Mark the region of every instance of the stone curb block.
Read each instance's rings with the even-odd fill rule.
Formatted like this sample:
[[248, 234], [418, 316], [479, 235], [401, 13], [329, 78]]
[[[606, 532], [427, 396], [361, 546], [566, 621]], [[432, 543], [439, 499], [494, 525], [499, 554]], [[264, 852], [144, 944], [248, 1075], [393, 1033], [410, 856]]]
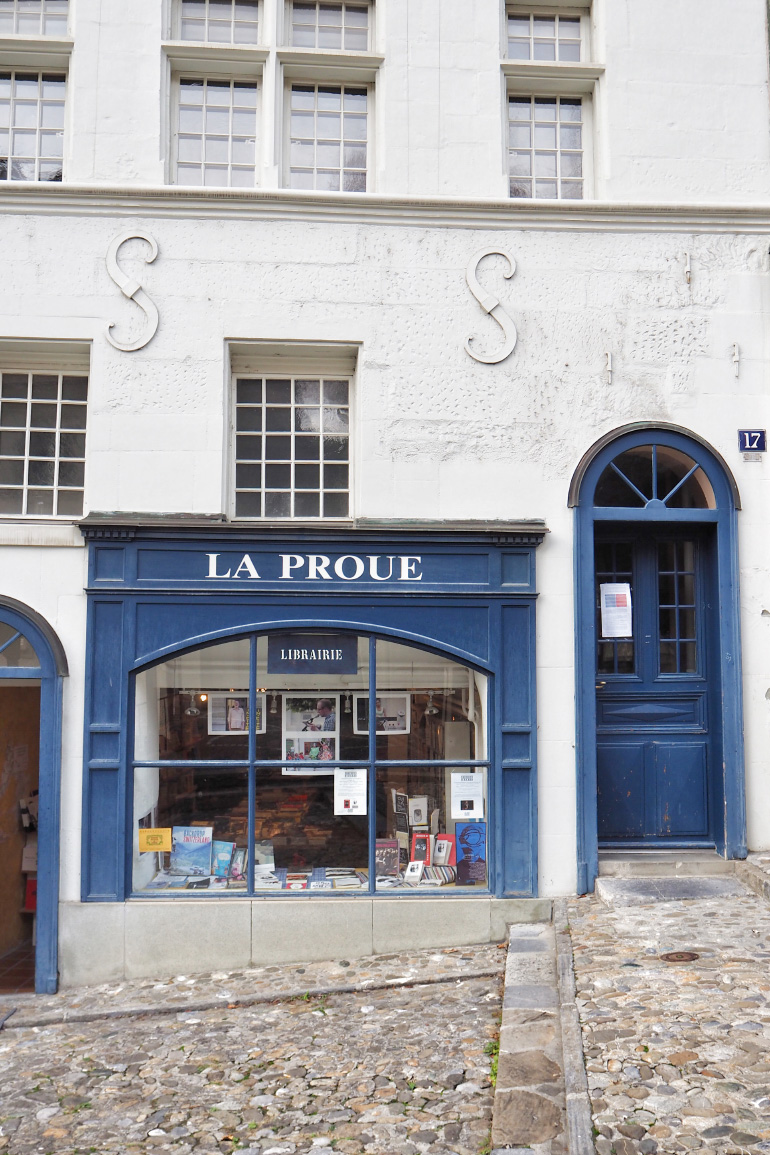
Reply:
[[568, 1134], [568, 1148], [570, 1155], [595, 1155], [592, 1114], [585, 1065], [581, 1027], [575, 999], [576, 995], [572, 946], [569, 932], [567, 903], [566, 899], [558, 899], [554, 906], [554, 916], [560, 1003], [560, 1010]]

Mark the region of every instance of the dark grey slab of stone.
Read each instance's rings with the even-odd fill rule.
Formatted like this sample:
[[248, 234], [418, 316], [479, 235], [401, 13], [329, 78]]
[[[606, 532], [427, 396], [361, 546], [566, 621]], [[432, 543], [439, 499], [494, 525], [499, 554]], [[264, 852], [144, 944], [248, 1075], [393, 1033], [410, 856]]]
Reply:
[[503, 1003], [503, 1010], [521, 1008], [549, 1008], [558, 1006], [558, 997], [557, 992], [553, 987], [542, 984], [506, 985]]
[[596, 894], [607, 906], [631, 906], [691, 899], [707, 899], [744, 896], [748, 891], [736, 878], [682, 876], [678, 877], [653, 877], [629, 879], [603, 878], [596, 881]]

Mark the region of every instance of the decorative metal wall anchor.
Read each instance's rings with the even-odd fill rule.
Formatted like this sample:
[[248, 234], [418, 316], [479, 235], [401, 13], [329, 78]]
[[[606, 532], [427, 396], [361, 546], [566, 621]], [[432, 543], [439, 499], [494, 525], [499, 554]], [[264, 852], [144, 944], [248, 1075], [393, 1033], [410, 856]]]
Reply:
[[154, 262], [159, 252], [158, 244], [150, 234], [137, 230], [130, 230], [114, 238], [109, 247], [106, 258], [107, 271], [126, 298], [134, 301], [144, 311], [149, 323], [144, 335], [131, 343], [123, 343], [114, 338], [111, 331], [116, 322], [109, 322], [106, 331], [107, 340], [118, 350], [127, 352], [136, 351], [146, 346], [155, 334], [159, 323], [159, 314], [155, 305], [145, 292], [140, 283], [126, 275], [121, 269], [117, 260], [117, 255], [120, 248], [127, 240], [138, 239], [143, 240], [149, 244], [151, 251], [150, 255], [144, 258], [147, 264]]
[[499, 299], [484, 289], [477, 280], [476, 274], [480, 263], [486, 256], [497, 255], [504, 257], [509, 264], [509, 271], [504, 273], [504, 278], [509, 279], [514, 275], [516, 266], [513, 257], [505, 251], [495, 248], [486, 248], [476, 253], [469, 262], [466, 271], [466, 279], [469, 289], [485, 312], [494, 318], [500, 326], [505, 336], [505, 345], [496, 354], [483, 355], [474, 351], [471, 347], [472, 336], [465, 342], [464, 349], [472, 358], [481, 363], [492, 364], [501, 362], [513, 352], [517, 339], [517, 332], [514, 322], [503, 307]]

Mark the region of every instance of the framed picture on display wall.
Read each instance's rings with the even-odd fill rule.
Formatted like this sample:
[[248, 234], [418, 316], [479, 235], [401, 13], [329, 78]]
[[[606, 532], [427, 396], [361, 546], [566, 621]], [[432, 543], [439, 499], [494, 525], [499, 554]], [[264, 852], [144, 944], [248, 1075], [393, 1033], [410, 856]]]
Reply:
[[[378, 694], [375, 700], [375, 730], [379, 733], [409, 733], [411, 726], [411, 695], [407, 693], [393, 692]], [[369, 694], [354, 694], [354, 734], [368, 735], [369, 725]]]
[[[232, 691], [204, 691], [207, 697], [208, 731], [209, 736], [240, 733], [247, 734], [249, 727], [248, 705], [249, 699], [248, 690], [234, 690]], [[266, 729], [265, 702], [264, 694], [256, 694], [255, 727], [257, 733], [264, 733]]]
[[283, 775], [333, 774], [333, 770], [325, 768], [324, 764], [339, 759], [339, 694], [321, 694], [311, 695], [288, 695], [283, 698], [282, 756], [287, 762], [303, 763], [302, 767], [283, 767]]

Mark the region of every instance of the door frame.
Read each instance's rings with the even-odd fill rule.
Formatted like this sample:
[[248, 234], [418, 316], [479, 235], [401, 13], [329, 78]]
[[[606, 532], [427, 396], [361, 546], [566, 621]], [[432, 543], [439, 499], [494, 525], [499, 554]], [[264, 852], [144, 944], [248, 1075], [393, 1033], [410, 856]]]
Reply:
[[0, 621], [19, 631], [29, 640], [40, 660], [40, 666], [26, 668], [0, 667], [0, 688], [3, 678], [26, 678], [40, 682], [40, 715], [38, 844], [35, 985], [35, 993], [55, 993], [58, 985], [58, 929], [61, 753], [63, 678], [68, 675], [66, 654], [56, 633], [41, 615], [17, 600], [0, 595]]
[[[585, 454], [573, 475], [567, 504], [575, 510], [575, 546], [574, 550], [576, 669], [577, 893], [592, 892], [598, 869], [597, 786], [595, 666], [596, 629], [594, 599], [594, 527], [596, 522], [675, 526], [714, 525], [716, 532], [716, 589], [719, 596], [716, 663], [721, 681], [721, 719], [723, 775], [722, 822], [714, 821], [717, 852], [733, 860], [747, 857], [743, 744], [737, 522], [740, 498], [736, 483], [722, 456], [699, 436], [677, 425], [638, 421], [605, 434]], [[613, 507], [593, 508], [596, 483], [607, 464], [625, 450], [654, 442], [683, 451], [701, 466], [714, 489], [716, 509], [656, 509]]]

